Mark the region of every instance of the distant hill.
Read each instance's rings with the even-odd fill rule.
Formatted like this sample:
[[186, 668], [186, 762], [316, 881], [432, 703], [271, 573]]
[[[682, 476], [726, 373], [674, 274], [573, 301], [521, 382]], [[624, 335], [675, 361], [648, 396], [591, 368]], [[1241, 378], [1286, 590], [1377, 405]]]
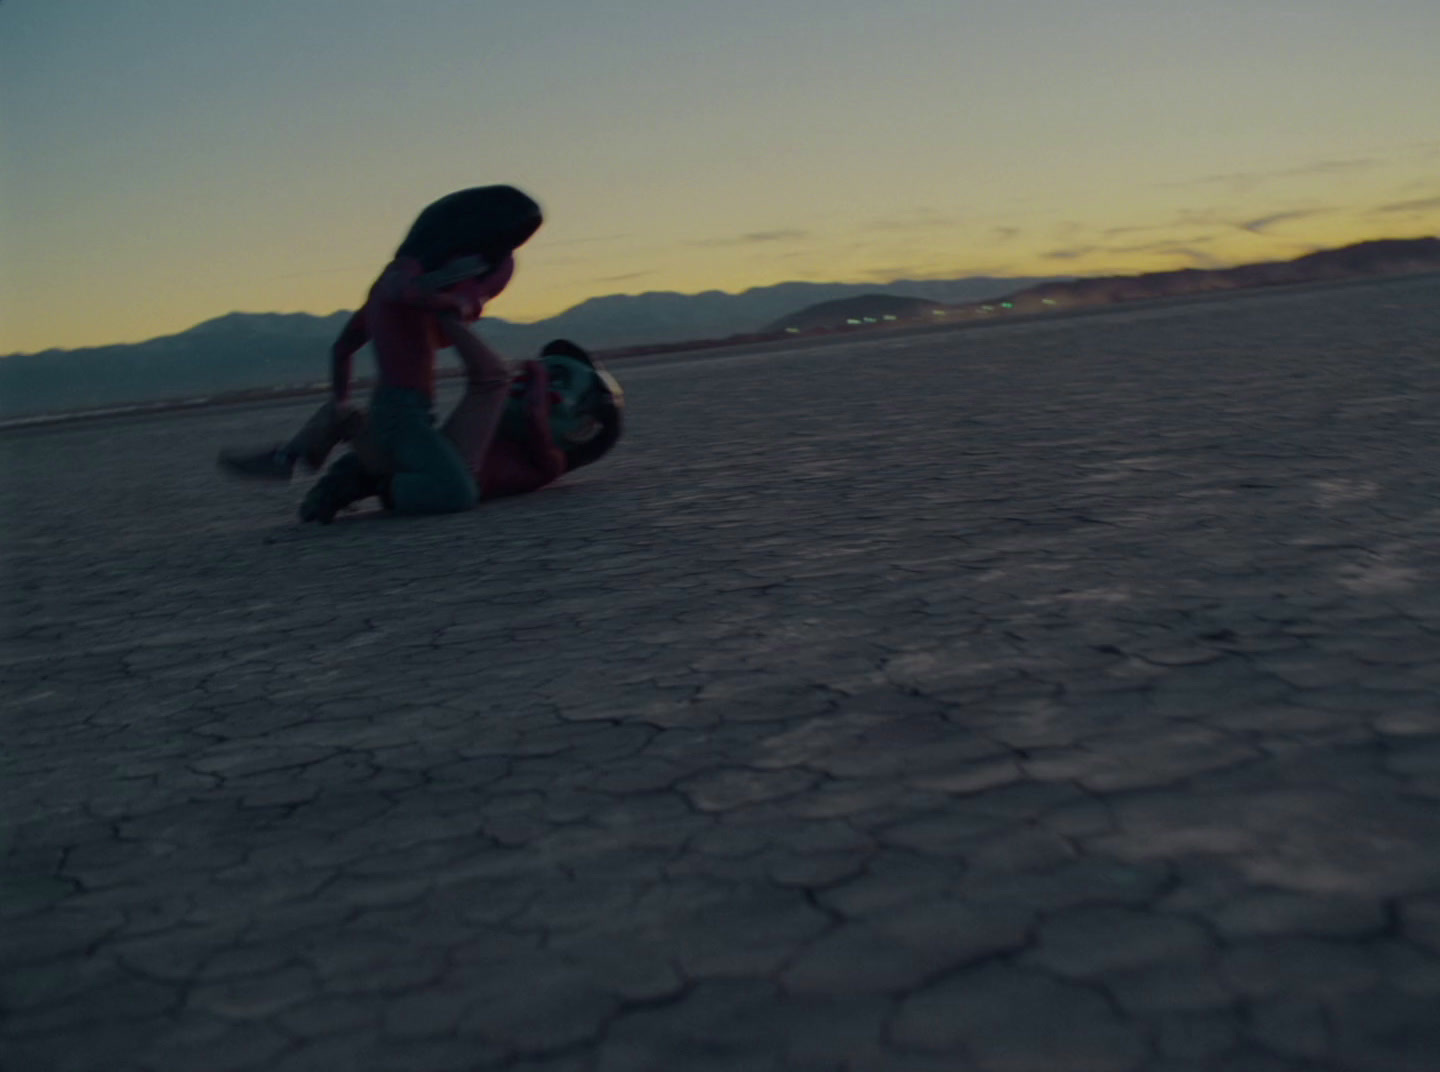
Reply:
[[[0, 359], [0, 417], [196, 396], [282, 385], [322, 383], [328, 378], [328, 348], [350, 313], [343, 310], [329, 315], [232, 313], [206, 322], [181, 333], [134, 344], [11, 355]], [[975, 277], [954, 280], [898, 281], [878, 288], [872, 284], [785, 283], [732, 294], [714, 291], [689, 296], [668, 291], [590, 299], [552, 318], [526, 325], [488, 317], [481, 328], [486, 339], [512, 358], [531, 354], [552, 337], [570, 337], [596, 349], [651, 345], [758, 332], [771, 321], [802, 306], [881, 290], [950, 302], [983, 299], [1039, 279]], [[370, 375], [374, 364], [367, 347], [356, 362], [356, 375]]]
[[933, 312], [947, 309], [946, 304], [932, 300], [881, 293], [868, 293], [859, 296], [820, 303], [782, 317], [763, 329], [764, 333], [835, 331], [868, 324], [897, 324], [934, 321]]
[[[948, 303], [983, 300], [1020, 287], [1050, 281], [1036, 278], [969, 277], [951, 280], [899, 280], [884, 284], [803, 283], [793, 282], [749, 289], [736, 295], [715, 290], [689, 295], [672, 292], [649, 292], [638, 295], [616, 295], [589, 299], [550, 319], [531, 325], [509, 325], [497, 330], [497, 321], [486, 321], [490, 331], [517, 332], [512, 337], [539, 345], [551, 337], [568, 336], [598, 348], [627, 347], [764, 332], [773, 321], [804, 307], [878, 292]], [[497, 344], [505, 336], [496, 334]]]
[[339, 312], [324, 317], [304, 314], [228, 314], [180, 333], [135, 344], [15, 355], [0, 359], [0, 416], [104, 406], [161, 398], [198, 396], [268, 385], [325, 380], [328, 348], [350, 315]]
[[[948, 322], [1020, 313], [1037, 313], [1250, 288], [1440, 271], [1440, 237], [1376, 240], [1291, 259], [1217, 270], [1186, 270], [1114, 277], [1053, 279], [976, 277], [933, 281], [899, 280], [886, 285], [788, 283], [731, 294], [715, 291], [692, 295], [663, 292], [593, 298], [544, 321], [525, 325], [487, 317], [482, 330], [487, 340], [512, 357], [530, 354], [551, 337], [570, 337], [598, 350], [654, 350], [678, 343], [904, 325], [943, 312]], [[0, 357], [0, 418], [289, 385], [323, 384], [328, 376], [328, 347], [349, 314], [343, 310], [327, 316], [231, 313], [178, 334], [136, 344]], [[368, 351], [363, 351], [355, 372], [362, 377], [374, 369]]]
[[1242, 289], [1440, 271], [1440, 238], [1424, 237], [1413, 239], [1386, 239], [1359, 243], [1337, 249], [1314, 252], [1289, 261], [1257, 263], [1227, 269], [1205, 270], [1192, 269], [1127, 276], [1081, 278], [1033, 285], [1004, 297], [1014, 312], [1034, 312], [1186, 296]]

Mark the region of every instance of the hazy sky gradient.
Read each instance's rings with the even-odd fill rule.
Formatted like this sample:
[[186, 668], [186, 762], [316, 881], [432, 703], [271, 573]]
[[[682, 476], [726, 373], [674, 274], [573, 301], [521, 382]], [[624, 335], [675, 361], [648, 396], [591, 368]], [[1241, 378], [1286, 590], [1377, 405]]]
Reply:
[[1026, 0], [1001, 5], [909, 0], [612, 0], [600, 5], [561, 0], [246, 0], [3, 0], [0, 20], [0, 353], [140, 340], [235, 310], [324, 312], [354, 307], [422, 205], [460, 186], [510, 181], [542, 201], [548, 222], [522, 253], [519, 273], [491, 312], [515, 321], [546, 317], [593, 295], [651, 290], [735, 290], [787, 280], [859, 281], [972, 274], [1089, 274], [1217, 265], [1294, 256], [1321, 245], [1440, 232], [1440, 4], [1433, 0]]

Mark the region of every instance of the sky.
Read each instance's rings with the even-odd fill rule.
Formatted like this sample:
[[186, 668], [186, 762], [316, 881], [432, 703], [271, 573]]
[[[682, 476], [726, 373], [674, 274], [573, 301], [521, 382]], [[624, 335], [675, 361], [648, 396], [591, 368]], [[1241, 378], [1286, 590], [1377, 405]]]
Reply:
[[1349, 242], [1440, 233], [1440, 2], [1424, 0], [1021, 0], [1000, 4], [955, 0], [507, 0], [245, 0], [0, 0], [0, 353], [143, 341], [234, 311], [327, 313], [356, 307], [421, 207], [456, 188], [503, 182], [519, 186], [543, 205], [547, 223], [520, 252], [516, 279], [488, 312], [513, 321], [540, 320], [593, 296], [651, 291], [737, 291], [784, 281], [867, 282], [974, 275], [1100, 275], [1283, 259]]

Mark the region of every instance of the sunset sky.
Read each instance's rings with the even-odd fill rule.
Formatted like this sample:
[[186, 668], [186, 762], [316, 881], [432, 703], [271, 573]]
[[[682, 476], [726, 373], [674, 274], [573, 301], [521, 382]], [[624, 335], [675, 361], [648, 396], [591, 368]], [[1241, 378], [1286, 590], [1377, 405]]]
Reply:
[[0, 4], [0, 353], [145, 340], [233, 311], [329, 311], [355, 307], [420, 207], [455, 188], [502, 181], [521, 186], [545, 206], [547, 224], [522, 252], [516, 280], [490, 311], [509, 320], [534, 320], [602, 294], [742, 289], [789, 280], [853, 282], [970, 275], [1102, 274], [1279, 259], [1352, 241], [1440, 233], [1440, 1], [1427, 0], [1018, 0], [1004, 5], [935, 0], [508, 0], [244, 0], [3, 0]]

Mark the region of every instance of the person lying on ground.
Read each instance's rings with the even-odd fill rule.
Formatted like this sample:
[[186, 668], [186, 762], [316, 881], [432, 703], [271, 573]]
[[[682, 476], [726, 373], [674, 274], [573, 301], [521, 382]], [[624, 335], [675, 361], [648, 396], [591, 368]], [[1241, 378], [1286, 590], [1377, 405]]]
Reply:
[[[458, 347], [467, 372], [467, 391], [441, 431], [471, 463], [479, 499], [491, 499], [534, 491], [553, 482], [566, 473], [598, 460], [610, 451], [623, 433], [624, 394], [615, 378], [574, 342], [557, 338], [543, 347], [539, 358], [528, 361], [510, 381], [497, 429], [485, 429], [494, 423], [489, 392], [489, 359], [474, 347]], [[338, 421], [327, 402], [288, 445], [232, 453], [234, 474], [266, 479], [289, 478], [296, 459], [313, 458], [317, 469], [338, 443], [349, 442], [352, 447], [311, 490], [302, 509], [302, 519], [329, 522], [341, 509], [376, 494], [391, 507], [383, 459], [369, 444], [366, 413], [351, 409]], [[488, 439], [488, 448], [476, 461], [474, 445]], [[465, 332], [463, 324], [454, 324], [448, 331]], [[279, 465], [268, 461], [277, 457], [285, 460]]]

